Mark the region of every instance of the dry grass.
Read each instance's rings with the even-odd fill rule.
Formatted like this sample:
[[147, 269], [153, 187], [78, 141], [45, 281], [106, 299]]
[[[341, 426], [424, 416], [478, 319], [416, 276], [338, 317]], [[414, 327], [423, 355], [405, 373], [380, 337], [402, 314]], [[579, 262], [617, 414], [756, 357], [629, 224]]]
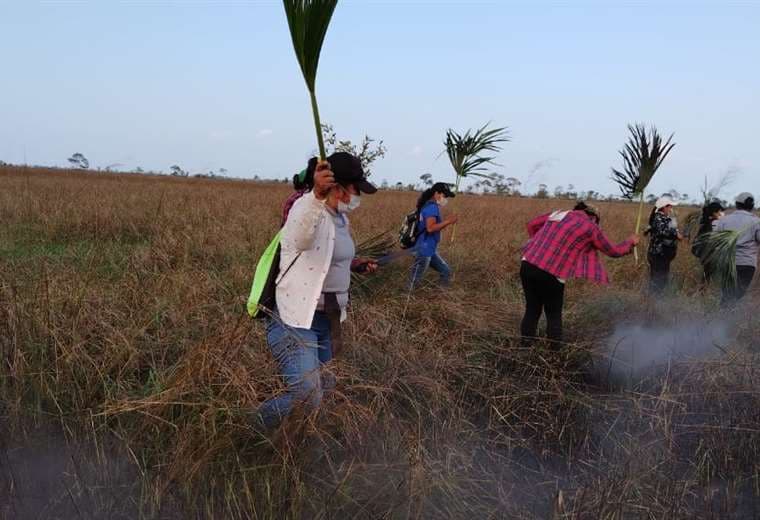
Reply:
[[[461, 196], [450, 207], [461, 215], [455, 244], [445, 241], [443, 252], [456, 271], [454, 289], [444, 293], [431, 286], [412, 296], [404, 291], [409, 262], [391, 267], [357, 291], [347, 333], [353, 346], [330, 367], [340, 382], [316, 415], [294, 415], [270, 440], [255, 436], [246, 428], [245, 413], [282, 388], [259, 324], [245, 318], [244, 304], [256, 258], [274, 232], [287, 186], [237, 182], [2, 168], [0, 172], [0, 396], [7, 448], [27, 434], [29, 423], [58, 424], [67, 445], [86, 446], [80, 460], [68, 453], [57, 515], [73, 517], [218, 518], [754, 518], [760, 516], [760, 366], [751, 346], [759, 330], [748, 311], [736, 337], [708, 354], [680, 356], [627, 377], [624, 385], [610, 377], [607, 338], [620, 322], [669, 324], [675, 321], [704, 320], [715, 312], [714, 298], [700, 291], [697, 271], [685, 247], [675, 266], [678, 294], [669, 302], [648, 302], [641, 294], [646, 272], [628, 259], [608, 263], [615, 285], [608, 290], [574, 282], [569, 292], [566, 322], [571, 342], [561, 354], [542, 348], [523, 349], [515, 338], [522, 307], [517, 271], [525, 221], [541, 212], [570, 202]], [[367, 199], [352, 221], [358, 239], [396, 228], [415, 201], [415, 194], [388, 192]], [[603, 226], [617, 240], [630, 234], [636, 205], [605, 204]], [[28, 499], [19, 489], [19, 474], [0, 475], [0, 513], [15, 518]]]

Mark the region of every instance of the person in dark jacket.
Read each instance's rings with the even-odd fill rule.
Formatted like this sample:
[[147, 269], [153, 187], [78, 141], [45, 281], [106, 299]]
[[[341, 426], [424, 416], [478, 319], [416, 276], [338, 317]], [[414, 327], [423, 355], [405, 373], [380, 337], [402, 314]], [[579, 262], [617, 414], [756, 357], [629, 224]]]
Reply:
[[648, 259], [650, 270], [650, 291], [657, 295], [662, 294], [669, 284], [670, 278], [670, 267], [677, 254], [677, 243], [683, 238], [678, 229], [677, 221], [673, 212], [673, 207], [678, 204], [669, 196], [662, 196], [656, 202], [649, 219], [649, 228], [647, 232], [649, 236]]
[[691, 250], [693, 255], [700, 259], [702, 264], [705, 282], [710, 282], [712, 275], [711, 269], [702, 259], [704, 249], [699, 242], [700, 237], [713, 231], [716, 222], [724, 216], [725, 206], [718, 200], [714, 199], [705, 205], [702, 209], [702, 213], [697, 234], [694, 240], [694, 244]]

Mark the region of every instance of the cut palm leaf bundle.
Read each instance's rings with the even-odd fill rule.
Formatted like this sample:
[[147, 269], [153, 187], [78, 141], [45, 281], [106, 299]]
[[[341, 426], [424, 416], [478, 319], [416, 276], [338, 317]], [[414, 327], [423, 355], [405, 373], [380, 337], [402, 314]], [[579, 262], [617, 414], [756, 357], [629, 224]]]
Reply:
[[396, 246], [397, 240], [394, 236], [392, 231], [385, 231], [370, 237], [357, 244], [356, 249], [356, 257], [372, 259], [376, 259], [386, 254]]
[[[628, 140], [623, 149], [618, 152], [623, 160], [623, 170], [612, 169], [612, 178], [618, 185], [623, 196], [630, 200], [639, 199], [639, 207], [635, 230], [636, 235], [640, 233], [643, 210], [645, 190], [676, 143], [671, 143], [673, 134], [664, 142], [656, 127], [652, 126], [648, 132], [643, 124], [629, 125], [628, 128], [630, 135]], [[638, 263], [638, 250], [634, 249], [635, 258]]]
[[736, 254], [739, 239], [744, 231], [725, 230], [709, 232], [702, 235], [694, 242], [700, 253], [700, 258], [705, 269], [712, 274], [713, 278], [719, 282], [723, 288], [736, 288], [737, 280]]
[[284, 5], [295, 53], [304, 77], [310, 96], [313, 115], [316, 131], [320, 158], [325, 159], [325, 149], [315, 91], [316, 79], [321, 50], [332, 15], [337, 4], [337, 0], [283, 0]]
[[[355, 254], [356, 258], [376, 260], [386, 255], [393, 250], [397, 243], [397, 240], [392, 231], [385, 231], [370, 237], [357, 244]], [[352, 271], [351, 276], [353, 290], [357, 290], [363, 288], [367, 282], [367, 277], [361, 274]]]

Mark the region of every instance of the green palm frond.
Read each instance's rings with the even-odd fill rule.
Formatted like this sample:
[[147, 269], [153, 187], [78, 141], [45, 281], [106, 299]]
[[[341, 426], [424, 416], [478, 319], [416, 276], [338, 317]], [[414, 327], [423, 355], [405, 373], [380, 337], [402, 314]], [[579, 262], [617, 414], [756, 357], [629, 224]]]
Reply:
[[[619, 152], [623, 160], [623, 170], [612, 169], [612, 178], [618, 185], [623, 196], [631, 200], [637, 197], [639, 198], [639, 207], [635, 230], [638, 235], [641, 228], [644, 200], [644, 192], [659, 168], [675, 145], [672, 141], [673, 133], [664, 143], [656, 127], [652, 126], [648, 132], [643, 124], [629, 125], [628, 128], [630, 135], [628, 140], [623, 149]], [[638, 248], [634, 248], [634, 255], [635, 261], [638, 265]]]
[[623, 160], [623, 170], [612, 169], [612, 178], [618, 185], [624, 197], [630, 199], [643, 194], [653, 177], [675, 145], [672, 141], [673, 134], [664, 142], [658, 131], [653, 125], [648, 133], [643, 124], [627, 125], [630, 133], [628, 141], [619, 153]]
[[[394, 249], [398, 241], [393, 231], [389, 230], [369, 237], [356, 244], [355, 257], [375, 260], [387, 254]], [[351, 273], [352, 287], [352, 291], [361, 290], [367, 283], [367, 277], [352, 271]]]
[[322, 47], [331, 18], [338, 0], [283, 0], [285, 10], [295, 53], [304, 77], [310, 95], [318, 142], [320, 157], [325, 159], [325, 150], [315, 92], [316, 77]]
[[739, 239], [745, 231], [724, 230], [726, 231], [715, 231], [703, 234], [694, 243], [700, 251], [700, 259], [707, 270], [713, 273], [714, 278], [720, 282], [722, 287], [729, 288], [735, 287], [737, 282], [736, 252]]
[[501, 144], [510, 140], [507, 128], [498, 128], [488, 129], [489, 123], [474, 131], [468, 130], [463, 134], [458, 133], [451, 129], [447, 130], [444, 143], [446, 152], [457, 177], [457, 189], [462, 178], [470, 176], [490, 177], [489, 166], [495, 165], [494, 156], [490, 155], [482, 155], [489, 152], [498, 153], [501, 149]]

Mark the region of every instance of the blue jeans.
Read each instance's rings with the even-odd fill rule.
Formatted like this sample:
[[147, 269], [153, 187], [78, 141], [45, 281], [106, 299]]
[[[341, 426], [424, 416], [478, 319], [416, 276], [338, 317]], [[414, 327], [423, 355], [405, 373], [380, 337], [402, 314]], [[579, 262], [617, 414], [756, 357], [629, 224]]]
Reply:
[[316, 311], [310, 329], [288, 327], [276, 316], [270, 319], [267, 328], [267, 342], [274, 358], [277, 362], [287, 388], [285, 393], [272, 398], [262, 404], [258, 412], [265, 425], [270, 428], [277, 426], [299, 403], [312, 410], [319, 406], [326, 386], [332, 386], [323, 382], [320, 369], [322, 364], [327, 363], [332, 357], [330, 324], [327, 316], [324, 312]]
[[444, 286], [448, 286], [450, 281], [451, 271], [450, 267], [437, 252], [430, 256], [421, 256], [417, 254], [412, 270], [410, 285], [410, 289], [416, 288], [420, 283], [428, 267], [438, 272], [440, 276], [440, 283]]

